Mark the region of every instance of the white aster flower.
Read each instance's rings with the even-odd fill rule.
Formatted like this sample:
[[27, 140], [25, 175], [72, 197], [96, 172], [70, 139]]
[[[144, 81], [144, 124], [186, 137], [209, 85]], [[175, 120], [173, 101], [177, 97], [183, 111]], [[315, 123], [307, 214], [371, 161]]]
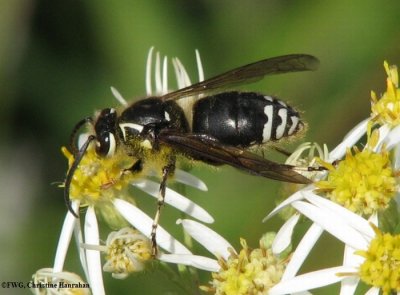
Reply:
[[274, 295], [301, 292], [335, 283], [341, 282], [341, 294], [353, 294], [360, 280], [371, 287], [367, 294], [379, 294], [380, 290], [385, 295], [395, 293], [400, 294], [400, 235], [381, 232], [374, 224], [378, 221], [375, 215], [371, 216], [369, 221], [335, 203], [310, 192], [303, 192], [306, 201], [297, 201], [292, 204], [296, 209], [311, 220], [322, 229], [327, 231], [346, 244], [346, 250], [343, 265], [299, 275], [291, 279], [285, 280], [271, 288], [269, 295]]
[[188, 265], [204, 270], [213, 272], [210, 286], [200, 286], [202, 290], [216, 294], [234, 295], [247, 294], [268, 294], [268, 290], [280, 281], [288, 260], [288, 255], [277, 256], [272, 253], [270, 246], [274, 236], [268, 235], [260, 240], [260, 244], [259, 248], [253, 249], [249, 247], [244, 239], [239, 240], [243, 249], [237, 251], [220, 235], [204, 225], [192, 220], [178, 220], [178, 223], [182, 224], [186, 232], [218, 259], [189, 254], [162, 254], [159, 259], [166, 262]]
[[[140, 210], [129, 195], [127, 189], [131, 185], [147, 193], [151, 196], [157, 198], [159, 194], [159, 184], [145, 177], [155, 177], [155, 171], [147, 169], [139, 175], [133, 176], [125, 171], [134, 164], [134, 159], [122, 152], [118, 152], [112, 157], [98, 157], [93, 146], [89, 147], [74, 173], [70, 188], [71, 205], [74, 212], [79, 212], [79, 207], [87, 207], [84, 223], [84, 232], [82, 232], [79, 218], [74, 217], [71, 212], [67, 212], [57, 248], [53, 271], [57, 273], [62, 271], [70, 242], [73, 232], [79, 249], [81, 263], [92, 290], [93, 294], [104, 294], [100, 253], [101, 248], [96, 214], [100, 213], [104, 219], [114, 227], [120, 227], [129, 224], [135, 228], [148, 239], [151, 234], [153, 219]], [[165, 197], [165, 203], [175, 207], [186, 214], [207, 223], [213, 222], [213, 218], [201, 207], [185, 197], [169, 188], [166, 188]], [[167, 59], [164, 57], [163, 68], [161, 70], [159, 53], [156, 54], [155, 79], [156, 90], [153, 94], [151, 79], [153, 48], [149, 52], [146, 74], [146, 89], [148, 94], [161, 95], [168, 92], [167, 77]], [[159, 225], [156, 232], [158, 246], [167, 252], [182, 254], [191, 254], [189, 250]], [[177, 169], [172, 180], [206, 191], [207, 187], [202, 181], [187, 172]], [[179, 87], [184, 87], [191, 84], [185, 69], [176, 57], [173, 61]], [[113, 94], [121, 104], [126, 105], [126, 101], [116, 89], [112, 88]], [[62, 151], [69, 161], [70, 168], [74, 160], [74, 156], [64, 147]], [[199, 77], [203, 80], [203, 75], [199, 56], [196, 52], [199, 69]], [[119, 277], [126, 275], [119, 272]], [[81, 138], [87, 136], [82, 134]]]

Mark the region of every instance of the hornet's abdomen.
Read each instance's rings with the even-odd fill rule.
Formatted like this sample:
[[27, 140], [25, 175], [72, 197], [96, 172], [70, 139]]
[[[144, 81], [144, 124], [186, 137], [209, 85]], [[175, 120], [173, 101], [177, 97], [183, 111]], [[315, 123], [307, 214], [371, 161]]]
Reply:
[[252, 145], [265, 143], [272, 140], [273, 141], [295, 134], [305, 126], [300, 120], [298, 112], [283, 102], [272, 97], [250, 92], [225, 92], [215, 95], [206, 97], [199, 100], [193, 105], [193, 122], [192, 129], [193, 133], [197, 133], [211, 135], [217, 139], [222, 143], [235, 146], [247, 147]]

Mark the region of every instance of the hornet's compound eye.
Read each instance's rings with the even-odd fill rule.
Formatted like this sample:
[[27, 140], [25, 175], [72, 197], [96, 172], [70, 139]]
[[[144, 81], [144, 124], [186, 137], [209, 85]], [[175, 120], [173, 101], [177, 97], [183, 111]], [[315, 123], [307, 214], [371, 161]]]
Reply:
[[96, 147], [96, 151], [99, 155], [104, 156], [112, 156], [115, 152], [116, 146], [115, 131], [116, 127], [117, 115], [116, 110], [112, 108], [102, 109], [97, 119], [94, 127], [95, 129], [97, 142]]
[[113, 133], [105, 133], [97, 137], [97, 141], [96, 150], [97, 154], [101, 155], [102, 156], [109, 156], [107, 157], [114, 155], [116, 146], [116, 142]]

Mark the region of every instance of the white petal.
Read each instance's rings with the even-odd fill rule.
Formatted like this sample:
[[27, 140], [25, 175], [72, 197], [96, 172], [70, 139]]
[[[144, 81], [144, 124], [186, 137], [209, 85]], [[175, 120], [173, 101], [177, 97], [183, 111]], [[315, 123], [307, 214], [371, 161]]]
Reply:
[[398, 145], [400, 141], [400, 125], [392, 129], [388, 135], [385, 139], [386, 149], [389, 150], [393, 149], [394, 147], [398, 146]]
[[[146, 236], [150, 238], [152, 227], [153, 219], [148, 216], [138, 208], [127, 202], [123, 200], [119, 199], [115, 199], [114, 204], [117, 209], [121, 214], [129, 223]], [[156, 234], [157, 244], [162, 248], [169, 252], [177, 254], [192, 254], [189, 250], [167, 232], [160, 226], [158, 226]]]
[[[378, 216], [377, 212], [375, 212], [368, 218], [368, 222], [373, 224], [378, 227], [379, 219], [378, 221]], [[372, 236], [373, 237], [375, 236], [375, 232]]]
[[127, 101], [126, 101], [117, 89], [111, 86], [111, 91], [114, 96], [118, 101], [119, 103], [120, 101], [121, 105], [126, 106], [128, 105]]
[[75, 223], [74, 231], [75, 243], [76, 241], [78, 251], [79, 253], [80, 261], [86, 277], [86, 281], [90, 280], [89, 279], [88, 271], [87, 269], [86, 252], [84, 248], [80, 246], [84, 243], [82, 233], [80, 221]]
[[347, 147], [348, 148], [354, 146], [361, 137], [365, 134], [367, 130], [367, 126], [369, 119], [369, 118], [362, 120], [358, 125], [357, 125], [349, 132], [341, 143], [334, 149], [330, 152], [329, 157], [329, 161], [332, 162], [336, 160], [340, 159], [345, 155]]
[[356, 255], [355, 252], [356, 250], [348, 245], [345, 245], [343, 260], [343, 265], [348, 266], [359, 267], [365, 259], [361, 256], [360, 255]]
[[161, 74], [160, 57], [160, 53], [158, 52], [156, 52], [155, 73], [155, 80], [156, 94], [158, 95], [162, 94], [162, 87]]
[[191, 174], [185, 171], [180, 169], [176, 169], [174, 176], [174, 177], [176, 181], [193, 187], [203, 191], [207, 191], [208, 189], [206, 185], [202, 180]]
[[179, 59], [180, 58], [175, 58], [176, 63], [179, 69], [180, 75], [180, 76], [176, 78], [181, 81], [178, 81], [178, 85], [183, 85], [183, 87], [186, 87], [191, 85], [192, 84], [185, 68], [182, 63]]
[[293, 278], [297, 273], [313, 247], [323, 232], [323, 230], [320, 226], [315, 223], [313, 223], [304, 236], [296, 248], [292, 255], [288, 264], [282, 277], [282, 281]]
[[199, 51], [196, 48], [195, 54], [196, 52], [196, 59], [198, 71], [198, 75], [199, 81], [200, 82], [204, 80], [204, 73], [201, 60]]
[[323, 210], [323, 209], [311, 204], [300, 201], [297, 201], [292, 204], [293, 207], [312, 220], [318, 224], [327, 231], [343, 242], [357, 249], [367, 249], [368, 244], [362, 235], [343, 221], [334, 214], [327, 210]]
[[340, 266], [308, 273], [297, 276], [290, 280], [282, 281], [270, 289], [268, 293], [270, 295], [276, 295], [285, 294], [304, 291], [312, 289], [329, 285], [340, 281], [344, 279], [344, 276], [338, 276], [337, 273], [357, 272], [357, 269]]
[[[86, 249], [86, 254], [88, 269], [89, 279], [89, 283], [91, 287], [93, 295], [105, 294], [104, 286], [103, 282], [101, 262], [100, 255], [100, 251], [94, 250]], [[87, 210], [85, 218], [84, 228], [85, 238], [85, 243], [91, 245], [99, 245], [99, 234], [98, 225], [94, 208], [91, 205]]]
[[185, 219], [183, 220], [178, 220], [177, 223], [182, 224], [184, 228], [187, 233], [204, 247], [211, 253], [217, 257], [221, 257], [227, 260], [230, 255], [228, 248], [234, 249], [230, 243], [217, 233], [204, 225], [192, 220]]
[[304, 197], [300, 190], [296, 192], [282, 202], [262, 220], [262, 222], [266, 222], [267, 220], [275, 215], [281, 210], [292, 203], [296, 201], [298, 201], [304, 199]]
[[[379, 295], [380, 291], [380, 289], [376, 287], [373, 287], [369, 289], [365, 294], [366, 295]], [[397, 292], [398, 295], [399, 295], [400, 292]]]
[[220, 267], [217, 260], [202, 256], [195, 255], [175, 254], [161, 254], [159, 258], [158, 259], [165, 262], [179, 264], [187, 265], [195, 267], [199, 269], [206, 270], [206, 271], [215, 272], [219, 271]]
[[378, 152], [381, 150], [382, 146], [383, 143], [387, 143], [387, 138], [390, 131], [391, 130], [389, 126], [385, 124], [379, 128], [379, 137], [378, 141], [373, 149], [374, 152]]
[[[56, 252], [54, 264], [53, 268], [53, 272], [62, 272], [66, 256], [68, 250], [72, 235], [75, 225], [79, 220], [68, 211], [65, 218], [61, 232]], [[79, 212], [79, 201], [72, 201], [71, 205], [74, 212]]]
[[395, 147], [394, 152], [394, 156], [393, 167], [395, 170], [399, 170], [400, 166], [400, 147], [399, 145]]
[[163, 80], [162, 87], [162, 93], [160, 94], [164, 95], [168, 93], [168, 59], [166, 55], [163, 60], [163, 75], [162, 82]]
[[356, 276], [352, 277], [347, 277], [341, 281], [340, 295], [356, 294], [355, 293], [357, 286], [360, 279]]
[[321, 197], [311, 192], [304, 192], [304, 195], [307, 200], [313, 204], [321, 208], [330, 210], [334, 214], [341, 217], [342, 220], [355, 229], [359, 231], [364, 235], [370, 239], [376, 235], [373, 230], [369, 224], [369, 222], [360, 216], [341, 206], [336, 203], [329, 200]]
[[146, 92], [148, 96], [152, 95], [152, 87], [151, 83], [152, 79], [152, 59], [154, 47], [151, 47], [149, 51], [146, 66]]
[[285, 250], [291, 243], [291, 241], [293, 233], [294, 228], [299, 220], [300, 214], [295, 214], [289, 218], [279, 230], [272, 244], [272, 250], [274, 254], [278, 254]]
[[[204, 209], [187, 198], [169, 188], [166, 188], [165, 197], [165, 203], [166, 203], [195, 218], [204, 222], [209, 223], [215, 222], [214, 221], [213, 217]], [[158, 198], [159, 194], [159, 184], [153, 181], [149, 180], [144, 180], [142, 181], [131, 183], [136, 187], [156, 198]]]

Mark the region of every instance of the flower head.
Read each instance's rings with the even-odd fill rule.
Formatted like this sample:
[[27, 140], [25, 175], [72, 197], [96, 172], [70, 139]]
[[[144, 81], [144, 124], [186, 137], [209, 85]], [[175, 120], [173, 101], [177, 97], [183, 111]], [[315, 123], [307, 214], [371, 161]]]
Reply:
[[268, 294], [268, 290], [279, 282], [284, 272], [287, 261], [273, 254], [271, 249], [260, 243], [260, 248], [253, 249], [249, 248], [245, 240], [241, 238], [240, 243], [242, 248], [237, 255], [233, 249], [229, 249], [231, 254], [226, 261], [220, 257], [219, 262], [221, 269], [217, 272], [212, 273], [212, 280], [210, 283], [211, 286], [203, 286], [202, 289], [215, 294], [237, 295], [244, 294]]
[[[346, 244], [346, 250], [343, 265], [315, 271], [299, 275], [280, 283], [279, 286], [273, 287], [270, 294], [274, 295], [292, 293], [304, 291], [342, 281], [342, 291], [346, 290], [346, 294], [353, 294], [360, 280], [371, 287], [369, 294], [379, 294], [380, 289], [386, 295], [396, 292], [400, 292], [400, 275], [399, 271], [400, 259], [400, 238], [399, 234], [383, 233], [373, 224], [369, 221], [331, 201], [327, 200], [309, 192], [305, 194], [307, 202], [303, 201], [297, 201], [293, 203], [294, 207], [309, 218], [319, 226]], [[370, 220], [376, 222], [376, 217], [372, 216]]]
[[103, 270], [107, 272], [111, 272], [114, 278], [123, 279], [127, 277], [130, 273], [142, 271], [145, 267], [145, 263], [151, 259], [151, 244], [149, 239], [135, 229], [129, 228], [124, 228], [115, 232], [111, 232], [108, 237], [106, 243], [106, 263], [103, 267]]
[[385, 151], [376, 154], [367, 148], [360, 152], [357, 148], [353, 148], [354, 153], [348, 148], [345, 158], [335, 167], [332, 164], [327, 166], [329, 173], [327, 179], [316, 183], [316, 187], [321, 191], [327, 193], [327, 197], [333, 201], [359, 214], [369, 215], [376, 211], [387, 208], [388, 204], [393, 198], [397, 190], [395, 174], [391, 166], [391, 162], [389, 158], [389, 153]]
[[249, 247], [244, 239], [240, 239], [241, 249], [237, 251], [221, 236], [209, 228], [195, 221], [194, 220], [179, 220], [187, 233], [215, 256], [217, 260], [206, 257], [193, 255], [165, 254], [159, 258], [163, 261], [194, 266], [200, 269], [207, 270], [212, 272], [212, 279], [209, 286], [201, 286], [202, 290], [216, 294], [238, 295], [243, 294], [268, 294], [268, 290], [280, 281], [282, 277], [288, 262], [288, 253], [277, 255], [273, 254], [271, 248], [272, 241], [275, 235], [260, 239], [259, 248], [253, 249]]
[[382, 290], [384, 294], [389, 294], [393, 291], [400, 292], [400, 234], [394, 235], [387, 233], [382, 233], [377, 227], [372, 225], [376, 235], [370, 242], [368, 249], [356, 251], [356, 254], [361, 256], [365, 259], [359, 268], [359, 278], [367, 284], [378, 288]]

